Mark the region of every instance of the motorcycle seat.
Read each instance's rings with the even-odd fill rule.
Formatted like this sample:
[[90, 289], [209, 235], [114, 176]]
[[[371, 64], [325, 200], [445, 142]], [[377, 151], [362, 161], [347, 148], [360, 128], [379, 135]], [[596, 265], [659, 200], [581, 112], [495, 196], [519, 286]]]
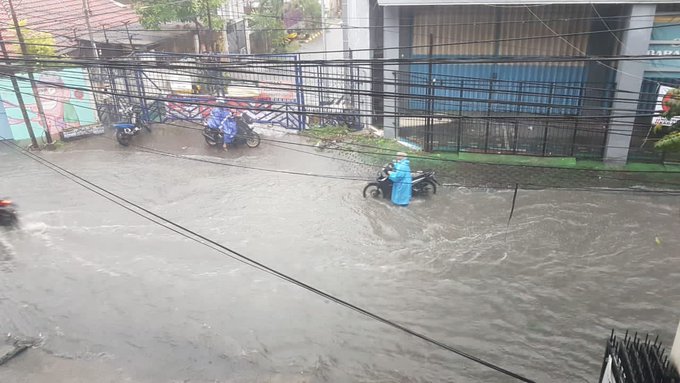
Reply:
[[414, 180], [427, 177], [431, 175], [431, 172], [429, 171], [420, 171], [416, 172], [411, 172], [412, 178]]
[[129, 128], [131, 129], [135, 127], [135, 125], [130, 123], [116, 123], [112, 125], [115, 127], [113, 128], [122, 129]]

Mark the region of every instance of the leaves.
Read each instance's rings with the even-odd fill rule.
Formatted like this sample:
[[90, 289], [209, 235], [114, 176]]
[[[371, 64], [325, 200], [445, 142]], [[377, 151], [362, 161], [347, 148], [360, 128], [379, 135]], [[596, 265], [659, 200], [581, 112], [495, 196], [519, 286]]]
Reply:
[[322, 15], [321, 6], [319, 0], [295, 0], [293, 3], [294, 6], [298, 6], [302, 9], [305, 21], [307, 28], [321, 28]]
[[263, 38], [271, 43], [271, 48], [274, 53], [282, 53], [287, 51], [287, 43], [286, 39], [287, 35], [283, 21], [283, 0], [263, 0], [260, 5], [259, 9], [251, 14], [249, 18], [251, 28], [257, 33], [263, 36]]
[[680, 151], [680, 131], [675, 131], [666, 135], [660, 139], [655, 143], [655, 148], [659, 150], [666, 151]]
[[198, 27], [204, 27], [208, 25], [208, 15], [210, 15], [210, 20], [215, 31], [223, 28], [224, 22], [217, 13], [218, 8], [223, 5], [223, 0], [196, 0], [178, 1], [156, 0], [137, 0], [135, 4], [135, 9], [141, 20], [142, 25], [146, 28], [151, 29], [159, 29], [162, 24], [173, 22], [188, 22], [193, 23]]
[[[655, 149], [670, 152], [680, 152], [680, 121], [669, 127], [658, 125], [654, 128], [655, 133], [665, 133], [667, 134], [655, 143]], [[680, 115], [680, 87], [669, 91], [664, 99], [663, 104], [670, 109], [661, 115], [669, 120], [679, 115]]]
[[[19, 21], [19, 26], [24, 37], [24, 41], [26, 45], [27, 52], [29, 56], [40, 57], [46, 57], [52, 59], [57, 58], [54, 36], [50, 33], [33, 30], [27, 27], [29, 21], [25, 20]], [[20, 54], [20, 47], [17, 45], [16, 48]]]

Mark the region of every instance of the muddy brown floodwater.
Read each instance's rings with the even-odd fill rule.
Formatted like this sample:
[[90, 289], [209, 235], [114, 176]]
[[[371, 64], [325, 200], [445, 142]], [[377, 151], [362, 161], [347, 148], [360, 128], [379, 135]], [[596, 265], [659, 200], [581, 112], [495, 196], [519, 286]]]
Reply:
[[[605, 340], [611, 328], [651, 332], [669, 342], [680, 315], [679, 205], [677, 196], [554, 190], [520, 191], [506, 242], [505, 227], [513, 192], [444, 188], [431, 198], [415, 200], [409, 208], [396, 208], [383, 201], [365, 200], [361, 194], [363, 182], [279, 174], [170, 158], [119, 147], [109, 139], [94, 138], [68, 145], [63, 151], [42, 154], [49, 160], [185, 226], [312, 285], [459, 348], [541, 382], [593, 382], [597, 379]], [[0, 144], [0, 194], [11, 197], [20, 205], [22, 229], [0, 234], [0, 333], [39, 339], [41, 344], [0, 368], [1, 382], [421, 382], [509, 382], [508, 378], [348, 310], [188, 240], [120, 208]], [[155, 133], [138, 141], [198, 158], [220, 157], [228, 163], [327, 174], [352, 174], [370, 178], [375, 170], [268, 145], [254, 150], [238, 149], [225, 154], [205, 149], [197, 137], [186, 138], [184, 133]]]

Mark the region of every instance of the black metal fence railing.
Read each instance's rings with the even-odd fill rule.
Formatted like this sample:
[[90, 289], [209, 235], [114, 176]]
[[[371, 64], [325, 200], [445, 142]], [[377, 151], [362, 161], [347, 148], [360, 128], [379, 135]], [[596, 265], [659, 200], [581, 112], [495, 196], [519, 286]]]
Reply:
[[[408, 89], [410, 97], [399, 102], [398, 111], [401, 116], [423, 115], [423, 117], [399, 117], [398, 138], [426, 149], [448, 151], [530, 155], [537, 156], [572, 156], [597, 159], [602, 158], [609, 128], [609, 118], [614, 87], [614, 83], [539, 82], [453, 77], [428, 78], [413, 75], [409, 79], [409, 84], [401, 89]], [[432, 113], [437, 116], [431, 120], [425, 116]]]
[[[504, 154], [510, 154], [590, 158], [602, 158], [608, 123], [606, 118], [595, 119], [572, 116], [562, 116], [558, 118], [543, 118], [539, 116], [516, 115], [512, 116], [441, 116], [432, 120], [432, 149], [442, 151], [470, 152]], [[400, 117], [399, 138], [422, 148], [425, 144], [425, 127], [428, 119], [424, 117]], [[413, 111], [404, 114], [414, 115]]]
[[648, 335], [643, 339], [636, 333], [631, 337], [627, 331], [623, 338], [616, 336], [613, 330], [609, 339], [608, 339], [600, 376], [599, 383], [607, 383], [613, 381], [620, 383], [680, 383], [680, 377], [677, 370], [671, 363], [667, 354], [657, 338], [653, 340]]

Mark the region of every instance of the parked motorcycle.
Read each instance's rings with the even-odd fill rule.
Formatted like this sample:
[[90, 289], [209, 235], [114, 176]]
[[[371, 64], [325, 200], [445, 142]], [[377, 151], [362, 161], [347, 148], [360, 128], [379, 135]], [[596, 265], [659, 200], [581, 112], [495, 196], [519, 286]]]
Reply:
[[0, 226], [9, 227], [14, 227], [18, 226], [18, 215], [16, 209], [16, 205], [14, 205], [12, 201], [5, 199], [0, 199]]
[[120, 145], [124, 146], [128, 146], [133, 136], [137, 135], [144, 127], [149, 132], [151, 131], [148, 125], [144, 120], [139, 110], [132, 110], [132, 108], [128, 108], [122, 111], [125, 115], [129, 116], [129, 123], [116, 123], [112, 125], [116, 130], [116, 138]]
[[[250, 148], [254, 148], [260, 145], [261, 137], [250, 126], [252, 120], [249, 116], [242, 114], [232, 116], [236, 123], [237, 131], [235, 137], [230, 145], [240, 145], [245, 144]], [[222, 124], [210, 124], [210, 117], [204, 125], [203, 135], [207, 144], [212, 147], [220, 145], [224, 142], [224, 133], [220, 127]]]
[[[394, 163], [389, 163], [378, 172], [376, 181], [368, 183], [363, 190], [363, 194], [364, 198], [369, 197], [390, 199], [393, 185], [389, 178], [389, 172], [394, 169]], [[412, 192], [413, 196], [423, 195], [436, 194], [437, 186], [441, 184], [436, 180], [434, 170], [412, 172]]]

